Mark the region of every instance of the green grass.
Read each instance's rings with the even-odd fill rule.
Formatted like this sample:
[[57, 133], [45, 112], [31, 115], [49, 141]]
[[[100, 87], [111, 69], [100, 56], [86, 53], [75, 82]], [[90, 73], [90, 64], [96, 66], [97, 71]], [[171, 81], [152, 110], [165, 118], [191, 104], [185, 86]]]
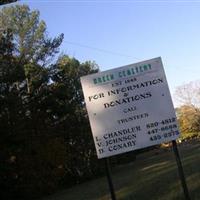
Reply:
[[[177, 167], [174, 155], [172, 149], [163, 149], [159, 150], [153, 150], [149, 152], [138, 155], [136, 160], [134, 162], [121, 166], [119, 166], [112, 170], [112, 174], [117, 200], [184, 200], [184, 197], [180, 181], [178, 174]], [[190, 194], [192, 200], [200, 200], [200, 141], [193, 142], [179, 145], [179, 150], [182, 161], [185, 174]], [[46, 200], [108, 200], [110, 197], [106, 176], [92, 181], [90, 181], [62, 191], [45, 199]]]

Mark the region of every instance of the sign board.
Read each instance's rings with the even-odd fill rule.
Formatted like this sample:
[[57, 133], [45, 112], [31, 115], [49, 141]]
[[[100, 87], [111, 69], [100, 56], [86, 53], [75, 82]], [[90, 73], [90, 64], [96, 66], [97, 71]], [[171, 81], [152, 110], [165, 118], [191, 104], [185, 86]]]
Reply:
[[81, 78], [81, 82], [93, 136], [97, 152], [98, 158], [103, 158], [154, 145], [170, 141], [176, 139], [179, 135], [178, 127], [175, 113], [168, 86], [162, 63], [161, 58], [155, 58], [146, 61], [121, 67], [106, 71], [82, 77]]

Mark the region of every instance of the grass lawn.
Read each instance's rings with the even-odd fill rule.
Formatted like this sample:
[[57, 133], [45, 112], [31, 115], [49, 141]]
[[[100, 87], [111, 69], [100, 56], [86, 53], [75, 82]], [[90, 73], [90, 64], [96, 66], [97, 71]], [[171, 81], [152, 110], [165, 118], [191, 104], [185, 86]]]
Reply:
[[[184, 197], [178, 173], [175, 158], [172, 149], [168, 149], [154, 150], [138, 155], [134, 162], [121, 166], [119, 166], [112, 170], [112, 174], [117, 200], [184, 200]], [[193, 141], [193, 142], [182, 144], [178, 146], [185, 174], [191, 198], [191, 200], [200, 200], [200, 141]], [[76, 186], [72, 188], [61, 191], [54, 195], [45, 198], [44, 200], [106, 200], [110, 199], [110, 196], [106, 177], [102, 177]]]

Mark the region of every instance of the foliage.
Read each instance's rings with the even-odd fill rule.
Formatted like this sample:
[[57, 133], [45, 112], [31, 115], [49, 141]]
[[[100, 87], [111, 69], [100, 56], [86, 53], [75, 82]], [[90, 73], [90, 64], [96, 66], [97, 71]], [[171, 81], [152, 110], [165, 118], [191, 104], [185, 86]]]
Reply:
[[200, 86], [200, 81], [194, 81], [180, 86], [176, 88], [175, 95], [175, 96], [177, 100], [181, 105], [185, 105], [199, 107], [200, 105], [200, 92], [199, 94]]
[[0, 27], [4, 29], [0, 33], [0, 129], [1, 133], [0, 140], [1, 151], [0, 162], [0, 198], [3, 199], [28, 199], [35, 198], [39, 195], [52, 192], [57, 188], [64, 184], [70, 185], [81, 181], [92, 176], [99, 167], [96, 163], [96, 156], [83, 99], [80, 81], [80, 76], [96, 72], [98, 71], [98, 66], [92, 62], [81, 63], [74, 58], [63, 55], [53, 64], [49, 62], [58, 51], [59, 46], [62, 41], [63, 35], [50, 40], [46, 34], [46, 28], [45, 23], [39, 21], [39, 13], [36, 11], [32, 11], [26, 6], [16, 6], [14, 7], [4, 8], [0, 11], [1, 17]]
[[13, 33], [14, 42], [16, 47], [15, 54], [18, 55], [21, 61], [28, 61], [34, 63], [40, 62], [44, 65], [48, 63], [57, 52], [58, 54], [58, 48], [61, 43], [63, 38], [63, 34], [62, 34], [56, 38], [52, 39], [47, 36], [46, 25], [44, 21], [39, 19], [39, 11], [31, 11], [29, 7], [25, 5], [15, 5], [17, 6], [4, 7], [0, 12], [1, 17], [0, 20], [0, 29], [6, 30], [11, 29]]
[[11, 3], [18, 1], [16, 0], [1, 0], [0, 5]]
[[196, 107], [187, 105], [184, 105], [177, 109], [178, 120], [180, 128], [181, 133], [181, 138], [184, 139], [196, 137], [199, 135], [200, 129], [200, 109]]
[[200, 87], [200, 83], [199, 81], [195, 81], [184, 85], [177, 87], [175, 94], [177, 99], [181, 103], [180, 107], [176, 109], [178, 119], [181, 133], [181, 139], [186, 140], [190, 138], [199, 137], [200, 135], [200, 92], [199, 94]]

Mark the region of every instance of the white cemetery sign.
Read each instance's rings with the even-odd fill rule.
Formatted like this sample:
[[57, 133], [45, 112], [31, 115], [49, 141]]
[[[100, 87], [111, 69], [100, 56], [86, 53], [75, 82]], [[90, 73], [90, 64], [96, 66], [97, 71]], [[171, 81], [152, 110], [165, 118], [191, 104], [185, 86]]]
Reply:
[[178, 127], [174, 109], [169, 90], [161, 59], [160, 57], [145, 61], [121, 67], [106, 71], [82, 77], [81, 78], [81, 82], [93, 136], [97, 152], [98, 158], [103, 158], [158, 144], [176, 139], [179, 135]]

